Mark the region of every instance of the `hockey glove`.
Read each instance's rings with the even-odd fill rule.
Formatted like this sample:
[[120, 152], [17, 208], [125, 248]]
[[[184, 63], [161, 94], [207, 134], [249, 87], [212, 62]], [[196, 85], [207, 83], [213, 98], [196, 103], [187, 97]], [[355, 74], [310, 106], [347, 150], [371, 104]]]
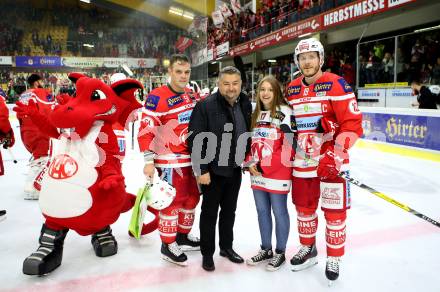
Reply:
[[317, 170], [317, 172], [318, 178], [319, 176], [321, 180], [333, 179], [337, 178], [338, 175], [340, 171], [342, 163], [344, 159], [342, 156], [335, 154], [334, 150], [333, 149], [329, 149], [321, 156]]

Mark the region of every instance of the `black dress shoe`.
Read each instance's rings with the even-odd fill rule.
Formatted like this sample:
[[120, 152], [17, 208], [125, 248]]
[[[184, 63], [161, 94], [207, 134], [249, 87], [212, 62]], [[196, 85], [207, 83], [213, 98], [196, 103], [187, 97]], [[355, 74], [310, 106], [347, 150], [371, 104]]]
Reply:
[[214, 261], [212, 256], [203, 256], [202, 264], [202, 268], [207, 271], [214, 271], [215, 269]]
[[231, 248], [231, 249], [220, 250], [220, 256], [227, 257], [231, 262], [238, 263], [243, 263], [244, 261], [244, 259], [240, 256]]

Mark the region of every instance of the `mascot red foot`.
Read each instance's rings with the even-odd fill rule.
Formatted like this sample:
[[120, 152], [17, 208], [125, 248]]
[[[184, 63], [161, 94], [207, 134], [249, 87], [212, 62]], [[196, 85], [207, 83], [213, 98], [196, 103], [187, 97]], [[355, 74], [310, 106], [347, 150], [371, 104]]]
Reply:
[[113, 124], [117, 122], [123, 125], [134, 110], [141, 107], [134, 97], [134, 92], [142, 87], [141, 83], [132, 79], [121, 80], [109, 86], [97, 79], [90, 78], [78, 73], [71, 73], [68, 78], [76, 84], [76, 96], [59, 100], [60, 104], [46, 117], [40, 114], [32, 100], [27, 106], [19, 102], [14, 109], [18, 116], [29, 116], [38, 127], [53, 138], [53, 145], [51, 161], [42, 183], [39, 201], [45, 219], [39, 240], [40, 245], [38, 249], [23, 261], [23, 273], [29, 275], [45, 275], [61, 265], [64, 240], [70, 228], [82, 236], [93, 235], [91, 240], [96, 256], [104, 257], [116, 254], [118, 247], [110, 226], [117, 220], [121, 213], [130, 210], [135, 201], [135, 197], [125, 191], [124, 178], [122, 174], [117, 138], [112, 128]]

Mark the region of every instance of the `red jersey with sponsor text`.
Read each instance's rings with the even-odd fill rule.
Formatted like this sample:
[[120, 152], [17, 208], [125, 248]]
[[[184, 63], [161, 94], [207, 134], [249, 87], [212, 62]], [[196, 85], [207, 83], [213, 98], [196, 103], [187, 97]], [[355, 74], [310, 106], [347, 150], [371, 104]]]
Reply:
[[[19, 120], [20, 122], [20, 129], [21, 137], [26, 149], [33, 155], [34, 159], [37, 159], [44, 156], [47, 156], [49, 151], [49, 136], [42, 132], [40, 130], [32, 121], [29, 117], [24, 117]], [[47, 89], [39, 88], [35, 89], [30, 89], [22, 93], [19, 98], [19, 101], [27, 105], [31, 98], [37, 105], [39, 112], [47, 117], [55, 104], [53, 97]]]
[[188, 135], [188, 126], [191, 114], [198, 98], [196, 94], [191, 89], [185, 88], [184, 92], [180, 93], [173, 91], [168, 84], [155, 89], [147, 97], [143, 111], [138, 138], [139, 146], [141, 151], [151, 151], [155, 153], [154, 163], [156, 167], [183, 167], [192, 165], [186, 139]]
[[[339, 134], [346, 132], [354, 133], [358, 137], [362, 135], [362, 115], [358, 108], [355, 96], [351, 87], [342, 77], [325, 71], [322, 76], [313, 84], [309, 85], [305, 84], [302, 76], [294, 80], [288, 85], [286, 93], [288, 102], [292, 108], [296, 123], [298, 146], [293, 164], [293, 175], [297, 177], [317, 177], [316, 171], [320, 155], [330, 147], [334, 147], [334, 141]], [[321, 118], [334, 129], [334, 134], [332, 139], [321, 146], [322, 142], [322, 135], [317, 135], [318, 128]], [[348, 162], [348, 158], [343, 161], [341, 171], [347, 170]], [[355, 141], [351, 141], [352, 146]]]
[[251, 152], [247, 158], [248, 161], [258, 162], [261, 168], [262, 176], [251, 176], [251, 185], [252, 189], [257, 189], [272, 193], [287, 194], [290, 190], [291, 185], [292, 167], [291, 161], [294, 153], [290, 140], [285, 138], [285, 132], [283, 127], [287, 127], [290, 133], [292, 109], [288, 105], [283, 105], [275, 112], [275, 116], [271, 116], [271, 111], [261, 111], [257, 119], [252, 133]]

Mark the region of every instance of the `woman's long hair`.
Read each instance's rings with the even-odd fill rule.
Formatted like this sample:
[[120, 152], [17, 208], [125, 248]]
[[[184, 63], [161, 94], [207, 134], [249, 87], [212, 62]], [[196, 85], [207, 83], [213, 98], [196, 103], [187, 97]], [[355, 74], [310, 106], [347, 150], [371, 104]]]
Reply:
[[287, 104], [284, 98], [281, 86], [277, 79], [272, 75], [267, 75], [259, 82], [257, 87], [256, 102], [256, 108], [252, 114], [251, 123], [251, 130], [255, 127], [257, 120], [262, 110], [264, 110], [264, 106], [260, 98], [261, 85], [265, 82], [269, 83], [272, 88], [274, 97], [272, 101], [271, 108], [270, 107], [271, 118], [275, 117], [276, 110], [279, 109], [281, 105], [287, 105]]

